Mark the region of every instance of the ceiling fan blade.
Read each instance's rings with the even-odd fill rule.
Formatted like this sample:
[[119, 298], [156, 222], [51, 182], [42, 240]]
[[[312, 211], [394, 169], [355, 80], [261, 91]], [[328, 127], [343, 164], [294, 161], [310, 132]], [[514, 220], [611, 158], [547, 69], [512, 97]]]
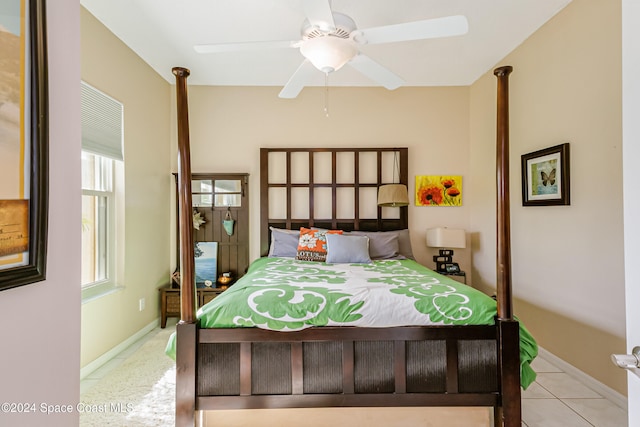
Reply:
[[361, 73], [390, 90], [396, 89], [404, 83], [404, 80], [366, 55], [360, 53], [347, 63], [349, 65], [357, 70]]
[[230, 52], [245, 51], [265, 49], [284, 48], [288, 48], [299, 47], [301, 40], [293, 41], [287, 41], [283, 40], [281, 41], [267, 41], [245, 42], [231, 43], [195, 45], [194, 50], [199, 53], [217, 53]]
[[279, 94], [278, 97], [289, 99], [297, 97], [306, 84], [317, 71], [317, 69], [312, 65], [310, 61], [305, 59], [302, 63], [290, 78]]
[[302, 4], [304, 12], [310, 24], [317, 27], [323, 31], [333, 31], [335, 28], [335, 24], [332, 11], [328, 0], [303, 0]]
[[397, 42], [464, 35], [468, 32], [468, 22], [465, 16], [459, 15], [418, 21], [392, 25], [369, 28], [355, 31], [354, 40], [359, 43], [373, 44]]

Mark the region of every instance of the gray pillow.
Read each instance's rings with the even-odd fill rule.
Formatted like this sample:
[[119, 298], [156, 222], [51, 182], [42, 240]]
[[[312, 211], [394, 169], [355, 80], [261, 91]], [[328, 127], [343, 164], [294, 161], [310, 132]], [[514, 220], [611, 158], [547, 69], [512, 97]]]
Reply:
[[369, 238], [365, 236], [346, 235], [334, 234], [326, 234], [327, 248], [327, 252], [326, 263], [372, 263], [369, 254]]
[[288, 257], [295, 258], [297, 254], [297, 250], [300, 232], [297, 230], [279, 229], [274, 227], [270, 227], [271, 233], [271, 242], [268, 257]]
[[398, 237], [399, 249], [400, 255], [402, 255], [409, 259], [415, 260], [412, 250], [410, 235], [408, 228], [403, 230], [393, 231], [387, 233], [396, 233]]
[[403, 230], [385, 231], [376, 232], [374, 231], [353, 231], [348, 234], [368, 236], [370, 240], [370, 255], [372, 259], [414, 259], [411, 244], [410, 237], [408, 228]]
[[399, 252], [399, 247], [398, 236], [395, 234], [369, 232], [365, 234], [370, 239], [369, 252], [371, 258], [377, 260], [398, 258]]

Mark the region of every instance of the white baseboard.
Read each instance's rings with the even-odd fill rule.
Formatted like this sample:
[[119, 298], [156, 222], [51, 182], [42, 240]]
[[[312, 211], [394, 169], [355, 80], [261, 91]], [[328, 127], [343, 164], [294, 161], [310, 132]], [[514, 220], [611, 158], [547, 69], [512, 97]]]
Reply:
[[155, 328], [160, 325], [160, 319], [156, 319], [147, 325], [130, 337], [99, 357], [82, 368], [80, 372], [80, 380], [84, 379], [96, 370], [101, 367], [138, 340]]
[[539, 356], [551, 363], [569, 375], [575, 378], [599, 394], [617, 405], [626, 411], [628, 411], [628, 401], [627, 397], [604, 384], [575, 367], [541, 347], [539, 347]]

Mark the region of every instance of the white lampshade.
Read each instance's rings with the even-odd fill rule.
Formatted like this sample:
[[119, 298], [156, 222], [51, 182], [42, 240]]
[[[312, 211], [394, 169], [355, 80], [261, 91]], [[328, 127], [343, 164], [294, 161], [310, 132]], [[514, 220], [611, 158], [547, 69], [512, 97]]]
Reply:
[[435, 228], [428, 229], [426, 235], [426, 243], [428, 247], [447, 248], [466, 248], [466, 234], [464, 229], [453, 229], [442, 227]]
[[318, 37], [305, 40], [300, 49], [302, 55], [306, 58], [318, 69], [323, 72], [328, 73], [335, 71], [339, 69], [357, 54], [357, 50], [350, 40], [328, 35], [326, 36]]
[[400, 207], [409, 205], [409, 200], [407, 187], [402, 184], [387, 184], [379, 187], [378, 198], [378, 206], [396, 207]]

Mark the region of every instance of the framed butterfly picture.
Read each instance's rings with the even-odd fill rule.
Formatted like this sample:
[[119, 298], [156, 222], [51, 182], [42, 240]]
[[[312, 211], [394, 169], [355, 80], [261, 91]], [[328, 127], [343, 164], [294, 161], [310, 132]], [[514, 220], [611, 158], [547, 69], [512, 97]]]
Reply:
[[521, 156], [522, 176], [522, 194], [523, 206], [537, 206], [570, 205], [570, 164], [569, 159], [570, 151], [568, 142], [559, 145], [530, 153]]

